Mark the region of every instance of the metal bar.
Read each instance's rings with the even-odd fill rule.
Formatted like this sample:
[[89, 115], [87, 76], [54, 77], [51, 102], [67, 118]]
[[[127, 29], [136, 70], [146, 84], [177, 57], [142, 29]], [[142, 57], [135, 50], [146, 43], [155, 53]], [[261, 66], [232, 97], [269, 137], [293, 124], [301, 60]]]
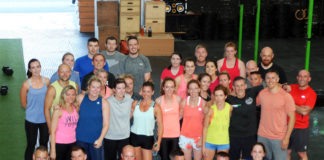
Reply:
[[312, 24], [313, 10], [314, 0], [309, 0], [308, 18], [307, 37], [307, 41], [306, 52], [305, 65], [305, 69], [308, 70], [309, 70], [309, 66], [310, 54], [311, 40], [312, 28]]
[[256, 23], [255, 38], [254, 58], [255, 62], [257, 62], [258, 53], [258, 49], [259, 35], [259, 30], [260, 16], [261, 0], [257, 0], [257, 8]]
[[238, 58], [241, 59], [242, 45], [242, 39], [243, 25], [243, 21], [244, 7], [243, 0], [241, 0], [240, 9], [240, 15], [239, 30], [239, 37], [238, 52]]

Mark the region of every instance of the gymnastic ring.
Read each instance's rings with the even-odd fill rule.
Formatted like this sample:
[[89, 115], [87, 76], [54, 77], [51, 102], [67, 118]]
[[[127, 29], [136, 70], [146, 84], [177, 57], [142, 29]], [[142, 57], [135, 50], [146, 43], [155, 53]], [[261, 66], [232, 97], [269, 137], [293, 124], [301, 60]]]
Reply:
[[[304, 14], [302, 10], [301, 9], [297, 9], [295, 12], [295, 18], [300, 21], [302, 21], [303, 20], [305, 15]], [[297, 15], [301, 12], [302, 17], [300, 17]]]

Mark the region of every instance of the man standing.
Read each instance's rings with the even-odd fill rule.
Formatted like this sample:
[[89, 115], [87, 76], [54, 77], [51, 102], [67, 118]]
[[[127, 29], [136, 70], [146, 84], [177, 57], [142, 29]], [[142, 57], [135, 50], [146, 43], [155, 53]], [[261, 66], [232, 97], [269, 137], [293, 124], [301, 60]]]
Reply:
[[[99, 41], [95, 38], [90, 38], [88, 41], [87, 48], [88, 50], [88, 54], [84, 56], [80, 57], [77, 59], [74, 67], [74, 71], [75, 71], [79, 72], [80, 80], [80, 82], [82, 82], [85, 75], [86, 75], [94, 70], [94, 68], [92, 64], [92, 60], [94, 55], [99, 51]], [[108, 66], [109, 65], [105, 64], [104, 69], [108, 71]]]
[[195, 48], [195, 53], [196, 61], [196, 65], [195, 63], [196, 67], [194, 73], [195, 74], [199, 75], [199, 74], [207, 72], [205, 70], [206, 66], [205, 68], [206, 63], [206, 59], [208, 55], [208, 54], [207, 50], [205, 46], [201, 44], [198, 44]]
[[123, 70], [125, 74], [129, 74], [133, 75], [134, 79], [134, 92], [139, 92], [140, 89], [143, 83], [151, 78], [151, 71], [152, 71], [149, 59], [147, 57], [140, 54], [138, 52], [140, 46], [139, 45], [137, 37], [133, 36], [130, 36], [127, 41], [128, 46], [129, 50], [129, 54], [126, 58], [123, 65]]
[[106, 45], [105, 43], [106, 51], [103, 51], [102, 53], [105, 57], [108, 63], [110, 73], [111, 72], [116, 77], [117, 77], [122, 74], [122, 72], [121, 67], [126, 57], [127, 56], [121, 53], [116, 50], [118, 48], [117, 39], [114, 37], [108, 37], [106, 40]]
[[[283, 160], [287, 159], [287, 149], [291, 133], [294, 127], [295, 119], [295, 112], [296, 108], [292, 96], [282, 89], [279, 83], [279, 76], [277, 72], [273, 70], [269, 70], [266, 74], [265, 80], [268, 87], [260, 92], [257, 98], [257, 105], [261, 105], [261, 117], [258, 132], [258, 142], [265, 144], [267, 154], [267, 158], [277, 160]], [[287, 123], [287, 117], [289, 118]]]
[[288, 149], [288, 160], [292, 159], [291, 158], [291, 154], [292, 150], [295, 150], [298, 154], [301, 160], [307, 160], [308, 158], [307, 154], [309, 131], [309, 114], [312, 110], [314, 107], [316, 100], [317, 96], [313, 89], [309, 86], [309, 82], [311, 81], [311, 77], [309, 72], [305, 70], [300, 70], [297, 77], [298, 84], [294, 84], [287, 86], [287, 90], [292, 96], [295, 102], [296, 110], [296, 120], [295, 124], [294, 129], [290, 138], [290, 141]]
[[71, 69], [68, 65], [64, 64], [61, 64], [58, 69], [57, 73], [59, 77], [59, 80], [56, 81], [51, 84], [48, 89], [46, 94], [44, 108], [45, 117], [49, 131], [51, 127], [51, 115], [53, 111], [54, 105], [59, 104], [59, 101], [61, 93], [64, 87], [68, 85], [71, 85], [76, 88], [78, 94], [79, 88], [75, 82], [69, 80], [71, 73]]
[[279, 74], [280, 79], [279, 82], [281, 84], [287, 83], [287, 80], [286, 75], [283, 69], [278, 65], [273, 62], [274, 55], [273, 50], [269, 47], [267, 46], [262, 49], [260, 55], [261, 59], [261, 63], [258, 64], [259, 70], [259, 71], [261, 74], [263, 79], [265, 79], [265, 76], [268, 71], [272, 70], [276, 70]]
[[[105, 58], [103, 54], [95, 54], [93, 57], [92, 61], [93, 71], [84, 76], [81, 87], [82, 93], [85, 93], [87, 91], [88, 81], [93, 75], [95, 75], [98, 70], [103, 69], [103, 68], [106, 64], [106, 62]], [[108, 81], [107, 81], [109, 88], [113, 88], [113, 84], [115, 80], [115, 76], [111, 73], [108, 72]]]
[[236, 77], [233, 82], [233, 87], [234, 95], [229, 95], [226, 101], [231, 104], [232, 104], [233, 108], [232, 115], [231, 115], [229, 132], [230, 138], [230, 145], [231, 147], [229, 153], [230, 159], [235, 160], [239, 160], [242, 151], [242, 159], [246, 159], [251, 158], [250, 154], [253, 146], [256, 141], [257, 127], [256, 102], [256, 98], [258, 94], [263, 88], [263, 86], [260, 86], [247, 89], [247, 85], [243, 77]]

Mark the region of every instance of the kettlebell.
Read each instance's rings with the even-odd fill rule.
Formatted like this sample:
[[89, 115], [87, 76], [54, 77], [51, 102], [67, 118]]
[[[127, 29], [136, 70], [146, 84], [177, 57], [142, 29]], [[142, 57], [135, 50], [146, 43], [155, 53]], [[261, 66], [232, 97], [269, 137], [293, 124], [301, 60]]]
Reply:
[[6, 85], [2, 85], [0, 90], [0, 94], [3, 95], [7, 95], [8, 91], [8, 86]]
[[12, 76], [14, 71], [13, 70], [13, 69], [8, 66], [4, 66], [3, 65], [2, 70], [6, 75], [11, 76]]

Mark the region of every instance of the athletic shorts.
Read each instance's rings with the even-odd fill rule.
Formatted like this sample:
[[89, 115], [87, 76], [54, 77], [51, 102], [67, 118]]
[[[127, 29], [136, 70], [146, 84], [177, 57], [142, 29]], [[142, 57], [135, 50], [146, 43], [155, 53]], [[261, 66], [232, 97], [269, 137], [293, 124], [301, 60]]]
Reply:
[[205, 146], [207, 149], [214, 150], [226, 150], [230, 149], [230, 145], [229, 144], [219, 145], [213, 144], [206, 142], [205, 141]]
[[292, 134], [291, 133], [288, 149], [296, 150], [294, 151], [299, 152], [303, 152], [307, 151], [308, 146], [309, 134], [309, 128], [303, 129], [294, 128]]
[[154, 138], [153, 136], [137, 135], [131, 132], [130, 135], [130, 141], [131, 145], [133, 145], [135, 147], [140, 147], [144, 149], [151, 150], [152, 150], [154, 142]]
[[182, 135], [180, 135], [179, 140], [179, 146], [180, 148], [185, 150], [193, 148], [194, 149], [199, 151], [200, 149], [201, 151], [201, 147], [197, 148], [197, 143], [198, 141], [192, 138], [189, 138]]

